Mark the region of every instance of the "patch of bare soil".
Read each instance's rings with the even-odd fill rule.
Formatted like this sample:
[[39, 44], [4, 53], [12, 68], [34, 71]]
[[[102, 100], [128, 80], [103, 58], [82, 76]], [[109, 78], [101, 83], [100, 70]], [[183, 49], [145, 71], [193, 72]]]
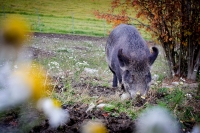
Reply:
[[[176, 76], [172, 77], [174, 78], [166, 79], [165, 78], [164, 83], [171, 84], [173, 82], [177, 82], [181, 81], [180, 78], [182, 77]], [[184, 78], [185, 81], [184, 82], [188, 84], [196, 83], [196, 81], [189, 79]]]
[[75, 88], [76, 88], [80, 90], [82, 89], [86, 89], [90, 97], [91, 96], [106, 96], [104, 97], [108, 96], [107, 97], [111, 95], [114, 95], [116, 92], [117, 91], [121, 90], [117, 88], [112, 88], [101, 86], [95, 86], [90, 84], [82, 83], [78, 83], [80, 84], [76, 84], [72, 87]]
[[24, 46], [23, 51], [25, 51], [25, 55], [26, 55], [30, 56], [28, 57], [34, 59], [42, 58], [46, 58], [50, 57], [55, 56], [55, 53], [54, 53], [50, 51], [45, 51], [41, 49], [29, 46], [26, 47], [25, 48]]
[[18, 123], [17, 122], [18, 115], [17, 113], [12, 111], [8, 111], [4, 116], [5, 117], [0, 117], [0, 132], [2, 133], [6, 133], [11, 131], [15, 133], [16, 131], [17, 133], [18, 129], [16, 129]]
[[42, 37], [53, 38], [57, 38], [70, 40], [74, 40], [78, 41], [79, 40], [83, 41], [83, 40], [98, 41], [102, 41], [106, 42], [107, 38], [108, 37], [101, 37], [87, 36], [76, 35], [62, 34], [56, 34], [42, 33], [36, 33], [38, 32], [34, 33], [34, 36], [37, 37]]
[[103, 122], [106, 126], [109, 132], [110, 133], [130, 133], [134, 132], [135, 127], [134, 125], [134, 121], [130, 118], [124, 113], [122, 113], [118, 116], [114, 116], [110, 113], [97, 109], [87, 113], [85, 112], [87, 109], [87, 105], [79, 104], [75, 104], [77, 105], [69, 106], [63, 106], [63, 108], [69, 110], [70, 114], [70, 120], [66, 125], [58, 127], [57, 129], [50, 129], [48, 122], [49, 121], [45, 121], [42, 125], [35, 127], [31, 130], [31, 133], [64, 133], [62, 132], [71, 133], [80, 133], [82, 124], [86, 121], [94, 119], [99, 119], [103, 121]]
[[[112, 95], [115, 95], [117, 91], [119, 93], [117, 94], [122, 94], [123, 92], [121, 88], [120, 87], [112, 88], [104, 86], [98, 85], [94, 85], [90, 83], [87, 83], [87, 81], [92, 80], [99, 80], [98, 78], [92, 77], [94, 78], [89, 77], [85, 77], [84, 79], [83, 77], [83, 81], [73, 81], [72, 79], [71, 83], [72, 81], [72, 89], [73, 87], [75, 91], [76, 90], [79, 95], [79, 93], [88, 92], [86, 93], [90, 96], [96, 96], [100, 97], [101, 96], [108, 97]], [[64, 88], [64, 82], [62, 78], [55, 76], [53, 78], [54, 82], [58, 83], [55, 86], [55, 91], [59, 92], [66, 91], [67, 88]]]

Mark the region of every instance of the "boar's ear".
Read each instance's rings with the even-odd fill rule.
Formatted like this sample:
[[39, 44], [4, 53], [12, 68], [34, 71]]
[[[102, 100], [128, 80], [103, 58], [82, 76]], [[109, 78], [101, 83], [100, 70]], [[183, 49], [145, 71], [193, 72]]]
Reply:
[[119, 49], [118, 53], [118, 57], [119, 61], [121, 67], [125, 67], [125, 66], [129, 65], [129, 61], [130, 61], [128, 57], [127, 56], [123, 54], [122, 49]]
[[153, 52], [152, 53], [149, 57], [149, 61], [150, 65], [152, 65], [156, 59], [158, 55], [159, 51], [158, 52], [158, 48], [154, 47], [152, 47]]

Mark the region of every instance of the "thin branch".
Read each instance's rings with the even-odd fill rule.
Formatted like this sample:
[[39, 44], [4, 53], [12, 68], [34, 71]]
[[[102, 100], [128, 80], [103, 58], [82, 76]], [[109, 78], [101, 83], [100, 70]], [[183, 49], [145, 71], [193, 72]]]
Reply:
[[157, 34], [157, 32], [153, 30], [150, 26], [150, 25], [145, 24], [137, 19], [129, 17], [129, 19], [134, 20], [138, 22], [144, 26], [151, 29], [151, 31], [152, 31]]

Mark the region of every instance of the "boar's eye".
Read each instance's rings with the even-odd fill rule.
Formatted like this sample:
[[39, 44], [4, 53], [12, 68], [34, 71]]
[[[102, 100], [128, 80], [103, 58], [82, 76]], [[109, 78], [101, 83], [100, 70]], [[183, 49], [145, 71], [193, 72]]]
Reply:
[[127, 82], [132, 83], [133, 82], [133, 78], [131, 74], [128, 70], [126, 70], [124, 76], [124, 77]]
[[129, 83], [133, 83], [135, 79], [134, 75], [129, 74], [129, 80], [128, 78], [129, 82]]

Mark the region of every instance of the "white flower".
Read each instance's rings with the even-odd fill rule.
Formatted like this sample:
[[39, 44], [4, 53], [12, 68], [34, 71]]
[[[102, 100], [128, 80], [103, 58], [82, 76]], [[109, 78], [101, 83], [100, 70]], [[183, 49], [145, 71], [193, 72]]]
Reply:
[[188, 99], [191, 99], [192, 97], [192, 95], [188, 93], [185, 95]]
[[93, 74], [98, 74], [98, 70], [89, 68], [84, 68], [84, 70], [86, 73]]
[[82, 62], [84, 63], [78, 62], [77, 61], [76, 66], [89, 66], [89, 64], [85, 61]]
[[69, 119], [69, 114], [67, 110], [64, 110], [60, 107], [56, 106], [53, 100], [48, 98], [42, 98], [44, 99], [40, 99], [37, 106], [38, 109], [43, 111], [46, 116], [48, 117], [50, 126], [54, 128], [58, 127], [60, 125], [64, 125]]
[[[0, 84], [2, 88], [0, 90], [0, 110], [3, 110], [9, 107], [14, 106], [21, 103], [25, 101], [30, 97], [32, 92], [29, 85], [23, 80], [24, 79], [15, 74], [9, 72], [7, 69], [3, 75], [0, 71]], [[6, 66], [4, 67], [8, 67], [10, 66]], [[5, 70], [4, 68], [3, 70]]]
[[179, 127], [177, 122], [166, 109], [159, 107], [154, 107], [149, 109], [140, 115], [136, 123], [136, 127], [137, 133], [179, 133]]
[[54, 61], [50, 63], [53, 64], [56, 66], [59, 66], [59, 63]]
[[57, 68], [57, 70], [60, 66], [58, 62], [54, 61], [53, 62], [49, 62], [51, 63], [47, 65], [50, 67], [50, 69]]
[[200, 126], [198, 125], [197, 125], [193, 127], [192, 133], [200, 133]]
[[152, 80], [157, 81], [159, 79], [159, 75], [155, 74], [154, 74], [152, 78]]

